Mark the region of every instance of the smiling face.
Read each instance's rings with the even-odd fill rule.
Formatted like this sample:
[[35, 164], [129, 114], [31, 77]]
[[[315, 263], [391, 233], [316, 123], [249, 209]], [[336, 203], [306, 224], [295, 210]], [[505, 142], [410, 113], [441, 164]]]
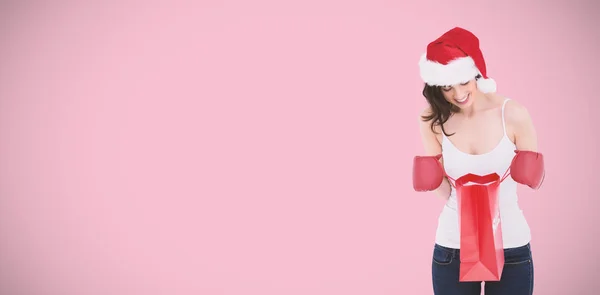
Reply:
[[469, 108], [472, 105], [478, 91], [476, 81], [475, 79], [472, 79], [467, 82], [455, 85], [441, 87], [442, 92], [446, 100], [461, 109]]

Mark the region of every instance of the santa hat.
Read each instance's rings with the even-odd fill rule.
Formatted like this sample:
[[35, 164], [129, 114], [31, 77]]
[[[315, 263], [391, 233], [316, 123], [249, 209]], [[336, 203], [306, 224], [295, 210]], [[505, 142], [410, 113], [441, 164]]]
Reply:
[[481, 78], [477, 80], [478, 89], [485, 93], [496, 91], [496, 85], [495, 81], [487, 76], [485, 60], [479, 46], [479, 39], [472, 33], [460, 27], [455, 27], [427, 45], [427, 52], [422, 55], [419, 64], [421, 77], [428, 85], [437, 86], [448, 86], [466, 82], [474, 78], [479, 74]]

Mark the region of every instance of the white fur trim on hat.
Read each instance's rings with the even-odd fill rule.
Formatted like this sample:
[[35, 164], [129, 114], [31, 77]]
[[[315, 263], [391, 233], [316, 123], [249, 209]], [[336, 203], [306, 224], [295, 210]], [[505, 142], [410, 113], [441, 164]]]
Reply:
[[477, 85], [479, 90], [484, 93], [496, 92], [496, 87], [497, 89], [496, 83], [493, 79], [489, 78], [487, 79], [481, 78], [477, 80]]
[[[434, 86], [447, 86], [454, 85], [466, 82], [476, 77], [480, 72], [476, 66], [474, 60], [470, 57], [461, 57], [453, 60], [446, 65], [426, 59], [426, 54], [422, 54], [419, 63], [421, 78], [428, 84]], [[483, 92], [495, 92], [496, 88], [496, 82], [492, 79], [485, 79], [482, 77], [477, 82], [478, 88]]]

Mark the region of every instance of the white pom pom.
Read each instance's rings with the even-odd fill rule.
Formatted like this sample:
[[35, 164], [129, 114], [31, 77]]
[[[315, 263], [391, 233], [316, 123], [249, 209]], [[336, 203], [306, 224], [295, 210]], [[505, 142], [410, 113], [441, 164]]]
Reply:
[[477, 80], [477, 85], [479, 90], [484, 93], [496, 92], [496, 83], [493, 79], [489, 78], [487, 79], [481, 78]]

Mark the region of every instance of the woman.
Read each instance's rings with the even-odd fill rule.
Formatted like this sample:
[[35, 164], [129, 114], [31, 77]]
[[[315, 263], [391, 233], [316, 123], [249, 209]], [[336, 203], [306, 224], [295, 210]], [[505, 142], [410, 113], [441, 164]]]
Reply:
[[[494, 172], [502, 176], [510, 166], [516, 150], [537, 151], [536, 131], [526, 108], [516, 101], [495, 93], [497, 84], [487, 76], [485, 62], [479, 47], [479, 38], [463, 28], [454, 28], [429, 44], [419, 63], [421, 76], [425, 83], [423, 93], [429, 105], [422, 113], [420, 123], [422, 141], [427, 155], [442, 155], [441, 160], [447, 176], [456, 179], [468, 173], [484, 175]], [[486, 295], [529, 295], [533, 293], [534, 271], [530, 243], [531, 236], [529, 226], [518, 204], [517, 183], [510, 176], [500, 184], [499, 195], [505, 263], [500, 281], [484, 283]], [[435, 295], [481, 295], [481, 282], [459, 282], [460, 247], [459, 223], [456, 194], [446, 177], [435, 193], [446, 201], [439, 218], [433, 254], [432, 271], [433, 287]]]

